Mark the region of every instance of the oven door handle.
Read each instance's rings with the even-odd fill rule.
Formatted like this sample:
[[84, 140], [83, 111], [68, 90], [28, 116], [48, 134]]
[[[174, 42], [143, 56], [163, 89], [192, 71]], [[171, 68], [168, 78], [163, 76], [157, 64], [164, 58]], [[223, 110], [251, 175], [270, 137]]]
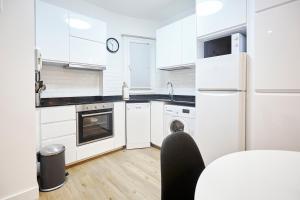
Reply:
[[87, 117], [100, 115], [111, 114], [112, 114], [112, 111], [108, 111], [110, 112], [102, 112], [90, 114], [83, 114], [82, 117]]

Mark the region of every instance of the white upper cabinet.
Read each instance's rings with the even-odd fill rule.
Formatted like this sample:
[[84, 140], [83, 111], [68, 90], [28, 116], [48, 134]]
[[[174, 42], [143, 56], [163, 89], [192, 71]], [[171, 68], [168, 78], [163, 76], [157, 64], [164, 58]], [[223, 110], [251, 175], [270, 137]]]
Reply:
[[300, 47], [300, 36], [300, 1], [294, 1], [289, 3], [260, 12], [256, 14], [255, 25], [256, 23], [255, 32], [255, 59], [256, 73], [255, 86], [256, 90], [283, 90], [287, 91], [296, 90], [300, 90], [300, 61], [299, 57]]
[[78, 14], [74, 13], [70, 13], [69, 21], [70, 31], [70, 63], [80, 64], [87, 65], [97, 65], [106, 66], [106, 23], [101, 21], [102, 20], [95, 19]]
[[50, 4], [40, 1], [36, 1], [36, 47], [41, 50], [43, 60], [58, 62], [69, 62], [69, 28], [67, 23], [68, 17], [68, 11], [62, 8], [54, 6]]
[[181, 62], [181, 24], [180, 22], [176, 22], [157, 30], [156, 34], [157, 44], [157, 66], [158, 68], [174, 66], [180, 64]]
[[80, 64], [93, 65], [106, 65], [106, 48], [105, 43], [97, 42], [79, 38], [71, 36], [70, 39], [70, 63]]
[[105, 43], [106, 41], [106, 33], [107, 27], [106, 23], [100, 20], [88, 17], [75, 13], [70, 13], [69, 19], [70, 33], [71, 36], [78, 37], [84, 39], [100, 42]]
[[270, 8], [274, 6], [275, 6], [288, 2], [290, 2], [290, 0], [256, 0], [255, 3], [255, 10], [258, 11], [259, 11]]
[[216, 34], [220, 32], [237, 30], [242, 28], [246, 26], [246, 4], [247, 4], [246, 0], [213, 0], [215, 1], [207, 0], [196, 0], [197, 24], [197, 37], [205, 37], [211, 34]]
[[157, 68], [162, 69], [168, 69], [177, 68], [188, 65], [192, 65], [195, 63], [196, 53], [196, 31], [195, 15], [190, 16], [163, 27], [157, 30], [156, 35], [157, 44], [156, 48], [157, 56], [156, 55], [157, 63]]
[[191, 63], [191, 64], [195, 63], [196, 57], [196, 19], [195, 15], [190, 15], [192, 16], [187, 17], [182, 20], [182, 63], [187, 63], [185, 64]]

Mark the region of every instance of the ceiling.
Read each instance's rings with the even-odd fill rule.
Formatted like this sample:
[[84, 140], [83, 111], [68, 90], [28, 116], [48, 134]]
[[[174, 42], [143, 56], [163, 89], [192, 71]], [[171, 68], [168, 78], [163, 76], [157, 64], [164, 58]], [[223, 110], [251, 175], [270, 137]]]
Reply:
[[169, 19], [178, 15], [182, 15], [182, 13], [193, 11], [195, 7], [195, 0], [87, 0], [105, 9], [121, 14], [132, 17], [145, 19], [158, 21], [162, 20], [164, 21]]

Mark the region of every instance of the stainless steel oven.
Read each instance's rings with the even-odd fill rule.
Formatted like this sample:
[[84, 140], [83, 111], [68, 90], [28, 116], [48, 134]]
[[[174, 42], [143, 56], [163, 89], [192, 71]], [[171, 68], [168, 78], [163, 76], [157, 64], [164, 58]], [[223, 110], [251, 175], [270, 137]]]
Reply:
[[80, 105], [76, 106], [77, 118], [77, 146], [113, 137], [113, 103], [101, 103], [99, 104], [90, 104]]

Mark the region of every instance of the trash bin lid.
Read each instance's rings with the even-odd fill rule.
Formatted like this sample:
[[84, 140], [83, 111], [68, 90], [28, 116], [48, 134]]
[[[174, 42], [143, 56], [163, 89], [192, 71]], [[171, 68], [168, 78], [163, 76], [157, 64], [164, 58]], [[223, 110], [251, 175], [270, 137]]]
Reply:
[[53, 145], [48, 145], [44, 147], [40, 150], [40, 155], [45, 156], [49, 156], [56, 155], [64, 151], [65, 151], [65, 149], [64, 145], [58, 144], [51, 144]]

